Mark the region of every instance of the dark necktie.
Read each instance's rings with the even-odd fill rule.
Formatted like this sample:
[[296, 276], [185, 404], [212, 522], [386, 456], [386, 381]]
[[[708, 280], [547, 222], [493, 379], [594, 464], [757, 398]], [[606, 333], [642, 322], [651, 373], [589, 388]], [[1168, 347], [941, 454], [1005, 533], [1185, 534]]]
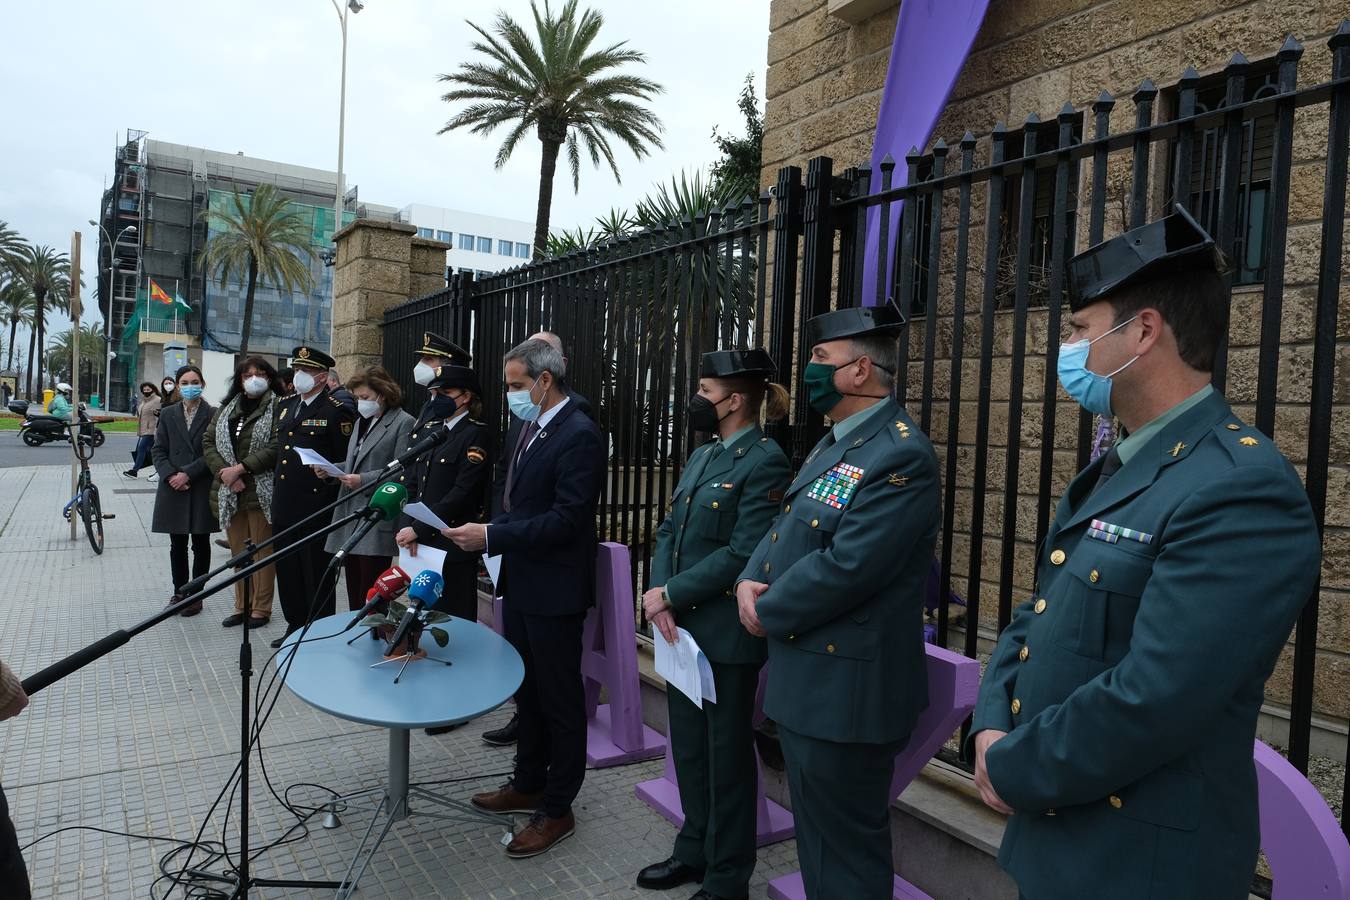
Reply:
[[536, 421], [527, 421], [521, 429], [521, 433], [509, 464], [507, 474], [504, 492], [502, 500], [502, 509], [508, 513], [511, 509], [510, 496], [514, 480], [514, 472], [520, 458], [529, 444], [531, 439], [538, 428]]
[[1120, 469], [1123, 464], [1117, 447], [1113, 446], [1105, 457], [1096, 482], [1089, 496], [1101, 489], [1114, 474]]

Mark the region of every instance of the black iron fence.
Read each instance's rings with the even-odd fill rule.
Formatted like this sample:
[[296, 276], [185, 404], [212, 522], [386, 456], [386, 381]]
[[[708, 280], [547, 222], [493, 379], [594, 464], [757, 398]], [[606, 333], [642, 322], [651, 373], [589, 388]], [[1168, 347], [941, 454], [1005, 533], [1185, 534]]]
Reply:
[[[688, 446], [682, 403], [695, 386], [698, 353], [722, 346], [766, 345], [789, 386], [810, 350], [799, 339], [805, 319], [828, 309], [896, 299], [912, 316], [902, 348], [906, 376], [897, 388], [936, 445], [944, 470], [939, 597], [964, 597], [964, 611], [941, 602], [934, 615], [938, 642], [980, 656], [1031, 587], [1035, 548], [1047, 531], [1055, 500], [1090, 455], [1094, 423], [1058, 390], [1055, 376], [1068, 256], [1164, 212], [1175, 197], [1189, 202], [1234, 260], [1232, 322], [1213, 377], [1238, 411], [1274, 440], [1303, 473], [1327, 552], [1322, 582], [1304, 607], [1291, 645], [1267, 688], [1270, 699], [1288, 704], [1288, 756], [1306, 772], [1315, 735], [1333, 735], [1350, 706], [1334, 675], [1350, 661], [1350, 551], [1343, 545], [1350, 519], [1341, 497], [1328, 509], [1329, 486], [1350, 466], [1350, 389], [1335, 364], [1344, 272], [1347, 154], [1350, 143], [1350, 27], [1347, 22], [1329, 42], [1331, 80], [1299, 88], [1301, 46], [1291, 38], [1274, 56], [1254, 64], [1238, 54], [1220, 75], [1205, 80], [1189, 69], [1163, 90], [1146, 80], [1131, 97], [1133, 127], [1111, 131], [1117, 100], [1104, 92], [1086, 111], [1067, 105], [1051, 123], [1030, 116], [1016, 132], [1003, 127], [907, 157], [905, 185], [897, 187], [893, 161], [835, 172], [828, 157], [780, 170], [773, 193], [737, 208], [475, 281], [456, 280], [447, 290], [388, 311], [384, 349], [394, 371], [405, 371], [413, 340], [432, 328], [472, 347], [485, 383], [493, 383], [502, 351], [542, 327], [557, 332], [568, 346], [571, 385], [591, 399], [611, 440], [611, 463], [602, 514], [607, 538], [629, 544], [642, 567]], [[824, 427], [795, 390], [793, 416], [770, 431], [798, 464]], [[500, 393], [488, 392], [488, 420], [505, 426]], [[880, 241], [864, 241], [868, 215], [880, 216]], [[1327, 635], [1317, 629], [1324, 603], [1337, 605]], [[871, 296], [862, 296], [869, 262], [879, 274]], [[890, 214], [900, 204], [897, 241], [891, 242]]]

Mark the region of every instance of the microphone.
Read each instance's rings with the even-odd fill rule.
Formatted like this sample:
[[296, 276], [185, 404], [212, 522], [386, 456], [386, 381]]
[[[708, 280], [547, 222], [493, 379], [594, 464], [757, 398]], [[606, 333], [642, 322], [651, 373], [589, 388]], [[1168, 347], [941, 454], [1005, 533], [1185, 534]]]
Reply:
[[367, 508], [362, 512], [362, 520], [350, 536], [334, 555], [334, 563], [338, 562], [347, 554], [381, 521], [392, 521], [402, 512], [407, 500], [407, 489], [402, 483], [388, 482], [379, 486], [370, 497]]
[[354, 627], [379, 605], [398, 598], [409, 586], [411, 580], [405, 571], [397, 566], [392, 566], [378, 577], [368, 592], [365, 606], [354, 616], [343, 630], [344, 632]]
[[439, 572], [428, 569], [421, 572], [413, 578], [408, 590], [408, 596], [413, 601], [400, 621], [387, 646], [387, 650], [392, 650], [402, 643], [423, 609], [428, 606], [434, 606], [443, 595], [444, 579]]
[[390, 461], [385, 468], [385, 472], [391, 474], [404, 468], [435, 447], [444, 439], [449, 431], [450, 423], [445, 423], [428, 433], [409, 447], [407, 451]]

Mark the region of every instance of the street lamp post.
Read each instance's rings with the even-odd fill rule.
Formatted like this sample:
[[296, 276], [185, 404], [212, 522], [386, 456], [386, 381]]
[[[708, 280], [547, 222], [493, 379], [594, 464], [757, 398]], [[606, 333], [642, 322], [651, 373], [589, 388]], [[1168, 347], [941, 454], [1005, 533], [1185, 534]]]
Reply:
[[[341, 60], [339, 122], [335, 207], [334, 237], [341, 226], [343, 209], [344, 183], [343, 167], [345, 128], [345, 97], [348, 13], [358, 13], [365, 7], [360, 0], [349, 0], [343, 5], [339, 6], [339, 0], [330, 0], [338, 16], [341, 30]], [[332, 352], [334, 336], [333, 312], [330, 307], [330, 338], [329, 351]]]
[[118, 234], [116, 240], [112, 239], [102, 224], [91, 219], [88, 224], [99, 229], [108, 241], [109, 253], [108, 269], [109, 279], [108, 285], [107, 308], [104, 318], [105, 342], [105, 384], [103, 398], [103, 408], [107, 411], [111, 411], [110, 388], [111, 364], [113, 356], [111, 341], [111, 322], [114, 298], [114, 280], [115, 246], [126, 233], [137, 233], [137, 225], [127, 225]]

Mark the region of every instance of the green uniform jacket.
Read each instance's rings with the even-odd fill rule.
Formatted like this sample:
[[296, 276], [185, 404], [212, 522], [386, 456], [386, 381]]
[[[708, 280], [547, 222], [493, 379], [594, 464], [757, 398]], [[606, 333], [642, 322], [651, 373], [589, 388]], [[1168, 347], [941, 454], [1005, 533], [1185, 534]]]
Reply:
[[1038, 562], [1038, 589], [1002, 634], [984, 677], [973, 728], [1010, 731], [987, 752], [987, 769], [998, 794], [1015, 809], [998, 857], [1030, 900], [1047, 898], [1245, 900], [1256, 862], [1259, 834], [1253, 743], [1263, 687], [1319, 572], [1319, 535], [1300, 479], [1269, 439], [1239, 422], [1217, 392], [1173, 420], [1094, 493], [1100, 461], [1081, 472], [1062, 499]]
[[740, 623], [733, 589], [735, 580], [771, 522], [790, 478], [790, 465], [782, 449], [756, 426], [739, 437], [712, 461], [707, 461], [718, 443], [710, 442], [692, 453], [673, 494], [670, 513], [659, 526], [651, 562], [650, 587], [664, 586], [678, 625], [689, 631], [711, 662], [762, 663], [766, 657], [765, 641], [749, 634]]
[[[812, 452], [788, 490], [781, 510], [740, 577], [770, 584], [756, 605], [760, 621], [767, 634], [770, 666], [764, 710], [772, 719], [803, 735], [836, 742], [885, 743], [905, 739], [928, 702], [922, 614], [925, 587], [939, 525], [938, 465], [931, 445], [896, 400], [888, 398], [839, 443], [827, 436]], [[835, 496], [827, 486], [837, 476], [851, 478], [858, 476], [847, 496]]]

